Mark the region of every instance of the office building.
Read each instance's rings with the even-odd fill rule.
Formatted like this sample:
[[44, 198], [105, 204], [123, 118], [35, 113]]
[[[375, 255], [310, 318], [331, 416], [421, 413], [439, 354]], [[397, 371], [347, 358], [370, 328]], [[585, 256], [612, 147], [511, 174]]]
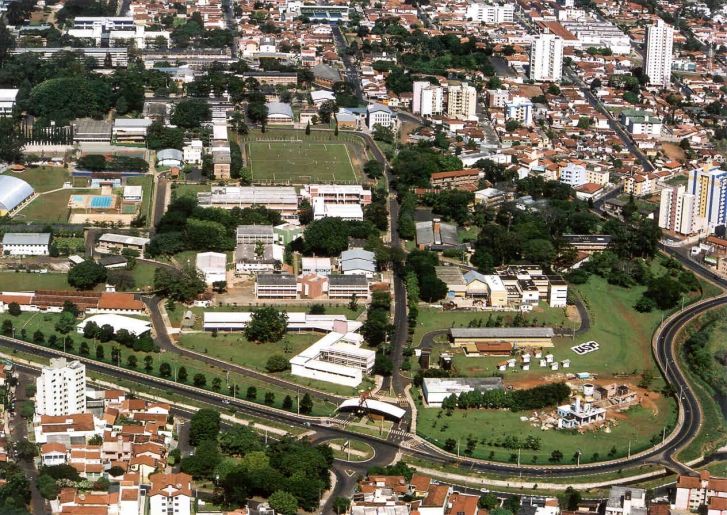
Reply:
[[86, 383], [85, 365], [77, 361], [68, 362], [65, 358], [52, 358], [48, 366], [43, 367], [41, 374], [36, 380], [36, 415], [64, 416], [86, 412], [86, 397], [85, 393]]
[[695, 215], [700, 226], [710, 229], [727, 222], [727, 172], [714, 165], [707, 165], [690, 171], [686, 192], [695, 196]]
[[415, 81], [413, 85], [412, 112], [425, 117], [436, 115], [441, 115], [443, 112], [443, 104], [444, 96], [442, 87], [437, 85], [433, 85], [427, 81]]
[[648, 76], [650, 85], [668, 88], [670, 84], [672, 64], [673, 35], [674, 29], [659, 18], [657, 23], [648, 27], [646, 33], [644, 68], [644, 73]]
[[681, 234], [688, 235], [694, 233], [697, 229], [695, 217], [695, 196], [686, 192], [686, 187], [682, 186], [664, 188], [661, 192], [660, 206], [658, 223], [661, 228]]
[[575, 188], [587, 182], [586, 176], [588, 172], [584, 166], [573, 163], [568, 163], [568, 165], [560, 171], [559, 181]]
[[476, 113], [477, 93], [474, 87], [465, 82], [450, 82], [448, 88], [447, 99], [448, 97], [447, 112], [448, 117], [467, 120], [472, 119], [476, 119]]
[[560, 81], [562, 76], [563, 54], [563, 39], [553, 34], [540, 34], [534, 38], [531, 46], [529, 75], [530, 79], [539, 82], [543, 81], [556, 82]]
[[523, 97], [514, 97], [513, 99], [505, 104], [505, 116], [507, 120], [513, 120], [517, 121], [522, 125], [527, 127], [532, 125], [533, 121], [533, 104], [531, 100]]
[[646, 491], [643, 489], [620, 486], [611, 487], [605, 509], [605, 515], [646, 515], [647, 511]]

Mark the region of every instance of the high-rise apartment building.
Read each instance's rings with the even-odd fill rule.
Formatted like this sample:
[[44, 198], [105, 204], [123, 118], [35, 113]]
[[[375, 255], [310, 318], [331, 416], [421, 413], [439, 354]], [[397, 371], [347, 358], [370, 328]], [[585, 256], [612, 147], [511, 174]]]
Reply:
[[529, 73], [530, 80], [538, 81], [559, 82], [562, 77], [563, 55], [563, 38], [552, 34], [541, 34], [534, 37], [530, 50]]
[[427, 81], [414, 81], [413, 87], [412, 112], [425, 117], [439, 115], [443, 114], [443, 87], [431, 84]]
[[649, 84], [666, 88], [670, 85], [672, 61], [673, 34], [674, 28], [667, 24], [661, 19], [654, 25], [647, 27], [645, 47], [646, 47], [644, 66], [644, 73], [649, 77]]
[[36, 415], [63, 416], [86, 412], [86, 382], [85, 365], [78, 361], [69, 362], [64, 358], [52, 358], [48, 367], [43, 367], [41, 374], [36, 380]]
[[664, 188], [661, 192], [660, 206], [658, 224], [661, 228], [681, 234], [688, 235], [698, 231], [695, 215], [695, 195], [686, 192], [686, 187], [682, 186]]
[[466, 119], [471, 119], [476, 118], [476, 110], [477, 94], [476, 89], [465, 82], [453, 82], [449, 82], [448, 91], [447, 115], [451, 118]]
[[707, 165], [690, 171], [686, 192], [694, 196], [695, 210], [695, 216], [700, 227], [711, 229], [727, 222], [727, 172], [716, 166]]
[[503, 23], [514, 23], [515, 4], [506, 4], [502, 5], [496, 4], [490, 4], [479, 2], [472, 2], [467, 7], [465, 14], [466, 19], [490, 25], [497, 25]]

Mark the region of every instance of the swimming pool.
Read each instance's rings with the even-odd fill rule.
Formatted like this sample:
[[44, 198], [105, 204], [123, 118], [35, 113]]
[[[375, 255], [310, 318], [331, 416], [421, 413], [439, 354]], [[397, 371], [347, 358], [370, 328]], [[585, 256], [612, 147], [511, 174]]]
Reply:
[[109, 196], [95, 196], [91, 198], [90, 205], [91, 208], [105, 209], [111, 207], [113, 202], [113, 197]]

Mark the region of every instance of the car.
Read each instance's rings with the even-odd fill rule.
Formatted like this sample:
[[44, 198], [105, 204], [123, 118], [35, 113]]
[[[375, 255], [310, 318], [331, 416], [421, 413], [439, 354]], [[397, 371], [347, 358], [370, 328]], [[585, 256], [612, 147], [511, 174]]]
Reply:
[[222, 400], [222, 403], [226, 405], [229, 405], [230, 403], [230, 401], [226, 399]]
[[481, 488], [480, 491], [482, 493], [489, 493], [490, 491], [489, 489], [485, 488]]

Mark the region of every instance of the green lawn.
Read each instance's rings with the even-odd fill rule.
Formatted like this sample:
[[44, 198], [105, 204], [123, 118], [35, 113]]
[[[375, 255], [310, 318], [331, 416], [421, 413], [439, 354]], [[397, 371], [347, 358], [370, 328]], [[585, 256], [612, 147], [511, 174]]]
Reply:
[[148, 263], [137, 262], [132, 271], [131, 270], [135, 283], [134, 291], [148, 289], [152, 288], [156, 266]]
[[521, 449], [521, 464], [546, 463], [555, 449], [563, 453], [563, 463], [571, 463], [575, 452], [582, 450], [581, 463], [607, 459], [612, 447], [616, 448], [615, 458], [627, 455], [630, 441], [632, 454], [649, 447], [651, 438], [661, 434], [662, 429], [677, 418], [672, 400], [662, 398], [657, 401], [658, 414], [654, 414], [651, 410], [638, 406], [633, 407], [626, 412], [627, 418], [618, 422], [610, 431], [590, 431], [580, 434], [574, 431], [554, 430], [542, 430], [526, 421], [521, 421], [520, 416], [530, 416], [531, 412], [513, 412], [501, 410], [456, 410], [450, 417], [437, 408], [420, 409], [417, 428], [418, 433], [439, 445], [449, 438], [460, 441], [460, 451], [464, 453], [468, 437], [477, 438], [477, 445], [473, 453], [475, 457], [500, 461], [510, 461], [517, 450], [504, 449], [501, 445], [503, 435], [517, 435], [521, 440], [529, 436], [540, 437], [541, 446], [538, 451]]
[[185, 184], [177, 183], [173, 185], [173, 191], [177, 198], [184, 196], [192, 196], [196, 198], [198, 192], [207, 192], [211, 190], [211, 184]]
[[48, 191], [61, 188], [65, 182], [69, 180], [68, 170], [62, 167], [38, 167], [36, 168], [28, 168], [24, 171], [19, 173], [7, 172], [6, 174], [23, 180], [32, 186], [37, 193]]
[[42, 195], [33, 200], [28, 206], [23, 209], [14, 217], [16, 220], [51, 223], [67, 223], [70, 212], [68, 206], [68, 202], [71, 194], [88, 194], [90, 190], [72, 189], [66, 189]]
[[40, 289], [71, 290], [75, 289], [68, 285], [67, 278], [67, 274], [55, 273], [42, 274], [38, 273], [12, 272], [0, 272], [0, 291], [32, 291]]
[[312, 143], [304, 140], [283, 142], [271, 141], [259, 141], [247, 143], [247, 154], [253, 182], [258, 183], [262, 182], [302, 184], [307, 183], [357, 183], [359, 179], [354, 170], [346, 145], [342, 143]]

